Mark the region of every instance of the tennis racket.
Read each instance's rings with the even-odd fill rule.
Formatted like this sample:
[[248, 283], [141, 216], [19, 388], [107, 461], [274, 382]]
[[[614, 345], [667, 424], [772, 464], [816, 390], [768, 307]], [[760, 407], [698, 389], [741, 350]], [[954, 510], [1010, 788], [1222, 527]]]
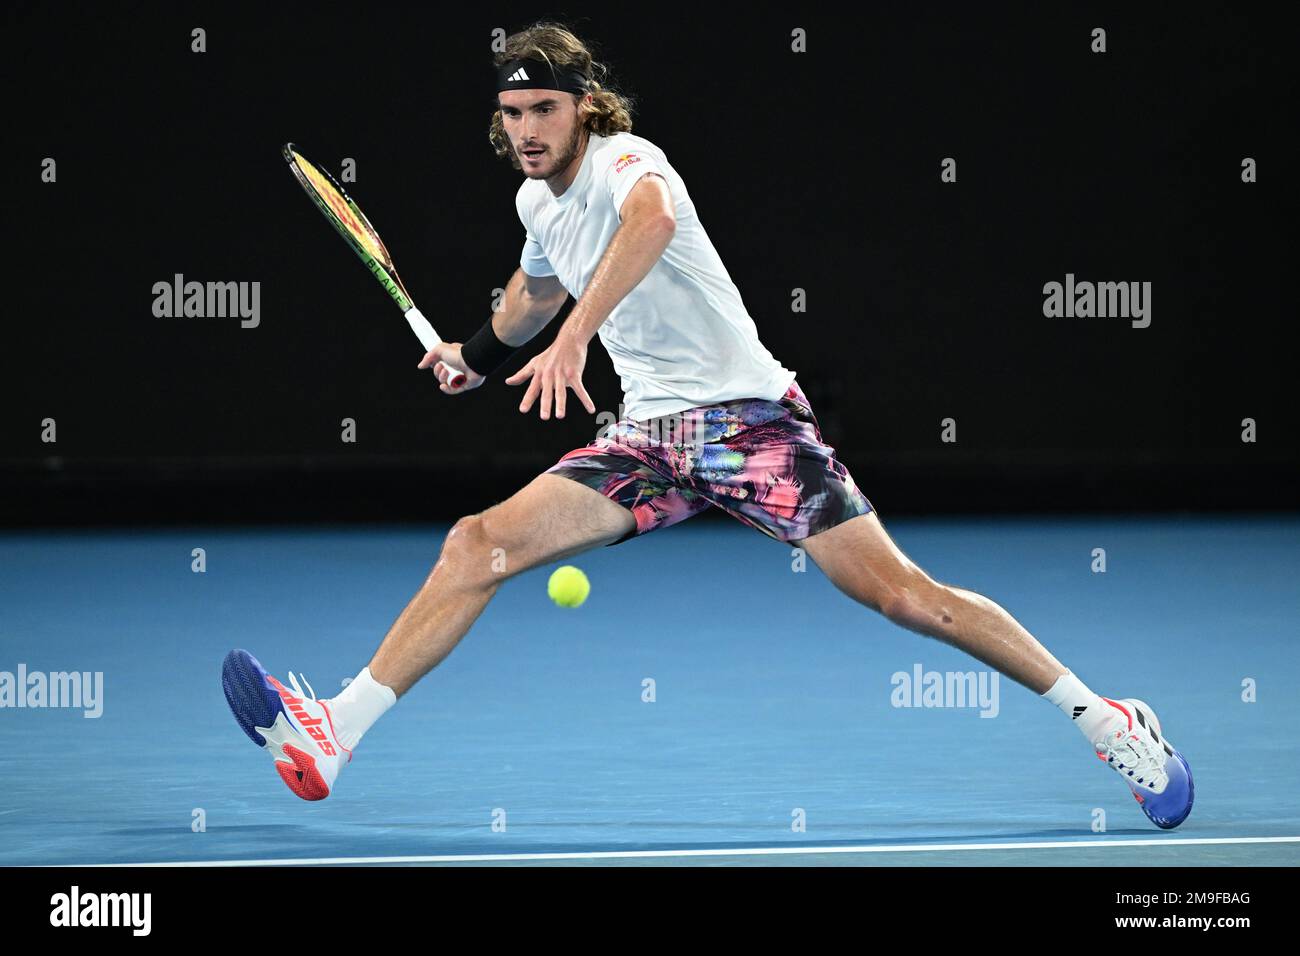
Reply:
[[[320, 210], [357, 254], [403, 312], [408, 324], [428, 352], [442, 341], [429, 322], [414, 305], [396, 270], [391, 256], [374, 228], [356, 204], [329, 173], [308, 161], [291, 142], [283, 146], [283, 155], [295, 177]], [[447, 386], [457, 389], [466, 381], [465, 373], [445, 362], [450, 375]]]

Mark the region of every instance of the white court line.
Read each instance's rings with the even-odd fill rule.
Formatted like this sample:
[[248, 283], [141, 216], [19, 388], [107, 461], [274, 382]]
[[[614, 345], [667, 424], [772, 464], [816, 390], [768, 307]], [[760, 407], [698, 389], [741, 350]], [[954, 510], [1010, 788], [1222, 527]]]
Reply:
[[108, 867], [229, 867], [311, 865], [354, 865], [434, 863], [515, 862], [554, 860], [576, 860], [808, 855], [856, 853], [892, 853], [1105, 847], [1223, 845], [1300, 843], [1300, 836], [1273, 836], [1267, 837], [1215, 838], [1188, 838], [1000, 843], [788, 847], [535, 853], [361, 857], [126, 863], [99, 864]]

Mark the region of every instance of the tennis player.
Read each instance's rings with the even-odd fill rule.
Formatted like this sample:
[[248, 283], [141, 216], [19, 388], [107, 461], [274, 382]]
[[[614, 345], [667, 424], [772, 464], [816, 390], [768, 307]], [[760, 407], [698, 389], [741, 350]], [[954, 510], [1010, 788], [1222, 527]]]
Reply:
[[[578, 38], [558, 24], [540, 23], [511, 37], [496, 58], [498, 106], [489, 135], [496, 152], [525, 174], [515, 202], [525, 235], [519, 267], [508, 283], [503, 306], [465, 344], [441, 343], [418, 364], [435, 372], [443, 392], [456, 396], [479, 387], [553, 319], [571, 294], [577, 302], [548, 347], [503, 381], [523, 388], [519, 412], [565, 418], [569, 391], [589, 414], [597, 411], [582, 382], [590, 340], [598, 334], [626, 392], [623, 416], [588, 445], [571, 451], [507, 501], [456, 521], [427, 580], [402, 612], [367, 667], [335, 698], [319, 701], [292, 676], [286, 688], [244, 650], [226, 658], [222, 682], [238, 722], [255, 743], [270, 751], [283, 781], [304, 800], [325, 798], [366, 731], [412, 686], [451, 652], [507, 578], [542, 564], [666, 528], [714, 506], [771, 538], [802, 548], [841, 591], [904, 628], [947, 642], [1040, 695], [1076, 725], [1101, 759], [1121, 775], [1151, 821], [1170, 829], [1188, 817], [1194, 786], [1187, 762], [1165, 738], [1153, 709], [1141, 701], [1098, 696], [993, 600], [934, 580], [897, 547], [821, 430], [808, 399], [791, 372], [765, 348], [730, 276], [711, 243], [682, 177], [657, 145], [633, 133], [628, 101], [601, 83], [607, 72]], [[448, 385], [448, 362], [466, 371], [468, 380], [455, 390]]]

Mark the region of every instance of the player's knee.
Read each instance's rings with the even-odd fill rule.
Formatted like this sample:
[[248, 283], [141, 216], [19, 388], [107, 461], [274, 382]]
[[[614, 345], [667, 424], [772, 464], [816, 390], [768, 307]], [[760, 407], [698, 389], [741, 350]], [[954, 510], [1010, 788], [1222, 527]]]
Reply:
[[837, 582], [845, 593], [863, 605], [896, 623], [902, 623], [918, 614], [919, 599], [916, 593], [921, 581], [919, 576], [900, 567], [864, 566], [846, 580]]
[[947, 599], [947, 589], [924, 574], [918, 574], [892, 585], [882, 598], [881, 613], [892, 622], [910, 630], [936, 635], [944, 633], [953, 623], [951, 604]]
[[[452, 527], [444, 540], [438, 563], [455, 570], [456, 575], [472, 578], [485, 577], [491, 557], [491, 547], [481, 513], [460, 518]], [[484, 575], [475, 573], [481, 564]]]
[[482, 514], [465, 515], [457, 520], [450, 530], [446, 540], [444, 546], [459, 550], [465, 549], [478, 541], [484, 535], [483, 518]]
[[896, 624], [906, 626], [906, 622], [915, 616], [916, 612], [915, 604], [912, 597], [905, 589], [891, 587], [883, 589], [875, 601], [876, 609], [886, 618]]
[[885, 568], [873, 568], [871, 573], [864, 576], [869, 585], [867, 589], [869, 593], [866, 603], [892, 622], [902, 624], [916, 616], [919, 600], [917, 593], [918, 577], [901, 567], [891, 567]]

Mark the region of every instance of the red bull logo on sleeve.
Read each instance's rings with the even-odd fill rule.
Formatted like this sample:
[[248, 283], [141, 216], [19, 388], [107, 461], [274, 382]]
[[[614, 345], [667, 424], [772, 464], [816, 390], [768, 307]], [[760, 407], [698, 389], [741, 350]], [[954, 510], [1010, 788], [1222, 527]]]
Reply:
[[641, 158], [638, 154], [632, 153], [628, 153], [616, 158], [614, 170], [616, 174], [620, 173], [633, 164], [640, 162]]

